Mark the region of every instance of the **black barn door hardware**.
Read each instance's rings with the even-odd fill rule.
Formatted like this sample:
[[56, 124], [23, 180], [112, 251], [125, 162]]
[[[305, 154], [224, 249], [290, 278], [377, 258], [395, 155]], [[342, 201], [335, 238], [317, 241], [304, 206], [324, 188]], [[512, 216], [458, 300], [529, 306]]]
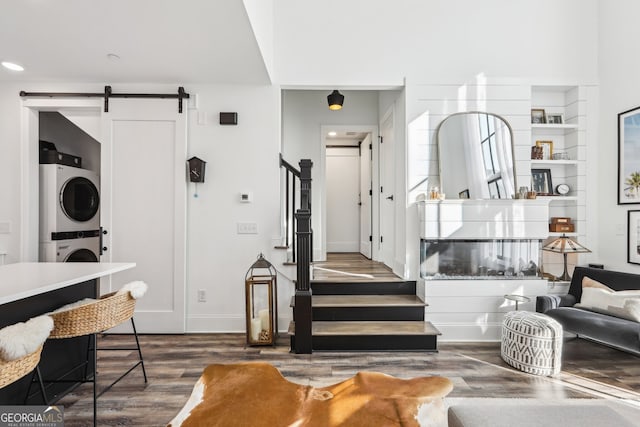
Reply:
[[111, 86], [104, 86], [104, 93], [83, 93], [61, 92], [32, 92], [20, 91], [20, 96], [24, 97], [99, 97], [104, 98], [104, 112], [109, 112], [109, 98], [148, 98], [171, 99], [178, 99], [178, 112], [183, 113], [183, 99], [190, 99], [190, 94], [185, 92], [184, 87], [178, 87], [178, 90], [177, 94], [161, 94], [129, 93], [113, 93]]

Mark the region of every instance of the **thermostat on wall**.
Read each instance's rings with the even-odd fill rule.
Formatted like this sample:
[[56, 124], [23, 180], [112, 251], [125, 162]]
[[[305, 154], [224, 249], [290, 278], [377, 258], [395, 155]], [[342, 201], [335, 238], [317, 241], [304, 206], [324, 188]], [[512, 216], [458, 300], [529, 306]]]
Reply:
[[240, 193], [240, 202], [244, 203], [248, 203], [252, 202], [253, 196], [251, 192], [244, 192]]

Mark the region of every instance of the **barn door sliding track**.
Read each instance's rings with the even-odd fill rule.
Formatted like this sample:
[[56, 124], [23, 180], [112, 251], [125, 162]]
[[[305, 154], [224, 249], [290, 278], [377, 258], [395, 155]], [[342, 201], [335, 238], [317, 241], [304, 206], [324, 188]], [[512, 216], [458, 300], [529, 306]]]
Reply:
[[186, 93], [183, 87], [178, 87], [178, 92], [175, 94], [163, 94], [127, 93], [113, 93], [111, 86], [104, 86], [104, 93], [80, 93], [58, 92], [32, 92], [20, 91], [20, 96], [23, 97], [79, 97], [97, 97], [104, 98], [104, 112], [109, 112], [109, 98], [148, 98], [171, 99], [178, 99], [178, 112], [183, 113], [183, 99], [189, 99], [190, 95]]

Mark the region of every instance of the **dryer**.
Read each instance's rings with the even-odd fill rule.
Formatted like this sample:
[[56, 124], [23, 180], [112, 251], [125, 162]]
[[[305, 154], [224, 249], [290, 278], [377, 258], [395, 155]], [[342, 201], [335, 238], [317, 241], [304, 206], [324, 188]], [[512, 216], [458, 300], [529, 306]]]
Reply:
[[100, 236], [94, 237], [86, 237], [40, 243], [40, 252], [39, 256], [40, 262], [99, 262], [100, 258]]
[[94, 171], [58, 164], [40, 164], [40, 242], [48, 242], [70, 238], [60, 233], [84, 233], [100, 229], [100, 223], [99, 206], [100, 208], [99, 177]]

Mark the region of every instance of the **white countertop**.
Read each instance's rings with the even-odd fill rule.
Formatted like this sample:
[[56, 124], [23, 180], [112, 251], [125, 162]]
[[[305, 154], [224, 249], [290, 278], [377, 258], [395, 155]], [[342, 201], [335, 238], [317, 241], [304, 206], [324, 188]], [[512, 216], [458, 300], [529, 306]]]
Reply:
[[0, 305], [65, 287], [109, 275], [135, 267], [136, 263], [37, 263], [15, 263], [0, 266]]

